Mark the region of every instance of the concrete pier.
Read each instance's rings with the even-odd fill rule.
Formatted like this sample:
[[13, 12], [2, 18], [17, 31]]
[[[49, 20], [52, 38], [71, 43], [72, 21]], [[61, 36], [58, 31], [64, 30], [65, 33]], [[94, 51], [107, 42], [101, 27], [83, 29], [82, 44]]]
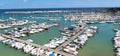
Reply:
[[56, 49], [56, 50], [50, 48], [40, 45], [34, 43], [28, 42], [27, 41], [16, 38], [12, 37], [2, 34], [0, 35], [6, 38], [14, 40], [22, 43], [29, 44], [35, 47], [44, 49], [48, 49], [48, 50], [59, 54], [65, 56], [74, 56], [74, 55], [63, 52]]
[[58, 47], [57, 46], [56, 50], [62, 50], [64, 48], [61, 48], [66, 46], [79, 36], [79, 35], [85, 31], [85, 29], [81, 30], [83, 31], [80, 31], [75, 35], [66, 41]]

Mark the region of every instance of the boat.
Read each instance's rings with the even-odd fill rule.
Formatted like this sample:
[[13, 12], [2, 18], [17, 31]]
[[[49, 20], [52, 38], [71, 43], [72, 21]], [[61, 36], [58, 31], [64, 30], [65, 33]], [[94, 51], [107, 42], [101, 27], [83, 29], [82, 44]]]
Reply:
[[0, 24], [0, 29], [3, 29], [11, 27], [9, 26], [11, 25]]
[[116, 56], [120, 56], [120, 48], [117, 48], [116, 52]]
[[68, 53], [75, 55], [77, 55], [78, 54], [77, 50], [78, 46], [74, 44], [68, 44], [70, 45], [66, 46], [63, 50]]
[[3, 37], [1, 35], [0, 37], [0, 41], [3, 41], [7, 39]]
[[7, 20], [0, 19], [0, 22], [5, 22]]
[[102, 21], [98, 23], [102, 23], [100, 24], [107, 23], [105, 21]]
[[28, 39], [25, 41], [32, 42], [34, 41], [32, 39]]
[[28, 53], [33, 49], [35, 48], [31, 46], [33, 45], [31, 45], [27, 44], [27, 45], [23, 47], [23, 51], [26, 53]]
[[97, 30], [99, 28], [95, 26], [90, 26], [91, 29]]

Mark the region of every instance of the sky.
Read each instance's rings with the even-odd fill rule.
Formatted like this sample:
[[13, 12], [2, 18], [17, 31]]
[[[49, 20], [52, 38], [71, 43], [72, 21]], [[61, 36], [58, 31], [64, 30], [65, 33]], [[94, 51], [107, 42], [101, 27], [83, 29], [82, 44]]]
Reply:
[[80, 7], [78, 8], [83, 7], [120, 7], [120, 0], [0, 0], [0, 9], [11, 9], [26, 8], [73, 8], [76, 7], [74, 8]]

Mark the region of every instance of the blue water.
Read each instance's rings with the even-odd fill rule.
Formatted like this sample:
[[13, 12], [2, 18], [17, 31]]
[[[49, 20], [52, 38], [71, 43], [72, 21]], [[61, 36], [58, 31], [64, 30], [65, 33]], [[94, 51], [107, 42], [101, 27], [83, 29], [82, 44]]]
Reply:
[[[76, 21], [70, 22], [72, 21], [66, 21], [62, 20], [64, 19], [63, 17], [64, 13], [58, 13], [54, 14], [52, 13], [44, 14], [46, 13], [42, 14], [7, 14], [2, 13], [0, 17], [2, 19], [8, 19], [10, 17], [16, 18], [18, 20], [23, 20], [25, 19], [30, 20], [34, 20], [38, 22], [36, 23], [41, 23], [45, 22], [49, 23], [60, 22], [61, 24], [61, 26], [59, 27], [53, 27], [48, 30], [46, 30], [42, 32], [30, 35], [30, 36], [22, 38], [19, 38], [25, 40], [29, 38], [33, 39], [34, 42], [41, 45], [48, 43], [50, 39], [52, 39], [60, 36], [60, 32], [59, 29], [62, 28], [70, 26], [73, 24], [75, 24]], [[79, 50], [79, 52], [78, 56], [114, 56], [112, 41], [111, 41], [114, 35], [113, 29], [118, 26], [114, 26], [113, 24], [92, 24], [98, 27], [99, 28], [98, 33], [96, 33], [94, 37], [90, 38], [87, 43], [83, 48], [84, 49]], [[7, 45], [3, 44], [0, 41], [0, 56], [31, 56], [28, 54], [26, 54], [20, 50], [17, 50], [13, 48], [11, 48]], [[49, 21], [45, 19], [41, 18], [31, 18], [31, 15], [34, 17], [60, 17], [58, 21]], [[21, 27], [28, 26], [30, 25], [25, 25], [23, 26], [18, 26]], [[8, 28], [10, 29], [6, 29], [9, 30], [14, 29], [12, 28]], [[0, 30], [1, 34], [4, 30]]]
[[114, 48], [113, 47], [112, 40], [114, 36], [114, 32], [113, 29], [116, 28], [113, 24], [91, 24], [96, 26], [100, 29], [98, 29], [98, 33], [96, 33], [93, 37], [89, 39], [87, 44], [84, 46], [82, 50], [79, 50], [79, 56], [114, 56], [114, 51], [113, 53]]

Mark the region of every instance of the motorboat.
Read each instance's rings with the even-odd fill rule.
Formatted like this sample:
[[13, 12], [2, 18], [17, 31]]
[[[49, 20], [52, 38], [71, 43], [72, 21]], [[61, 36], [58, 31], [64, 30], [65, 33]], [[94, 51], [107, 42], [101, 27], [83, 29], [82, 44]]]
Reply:
[[32, 39], [28, 39], [25, 41], [32, 42], [34, 41]]
[[1, 35], [0, 37], [0, 41], [3, 41], [7, 39], [3, 37]]

